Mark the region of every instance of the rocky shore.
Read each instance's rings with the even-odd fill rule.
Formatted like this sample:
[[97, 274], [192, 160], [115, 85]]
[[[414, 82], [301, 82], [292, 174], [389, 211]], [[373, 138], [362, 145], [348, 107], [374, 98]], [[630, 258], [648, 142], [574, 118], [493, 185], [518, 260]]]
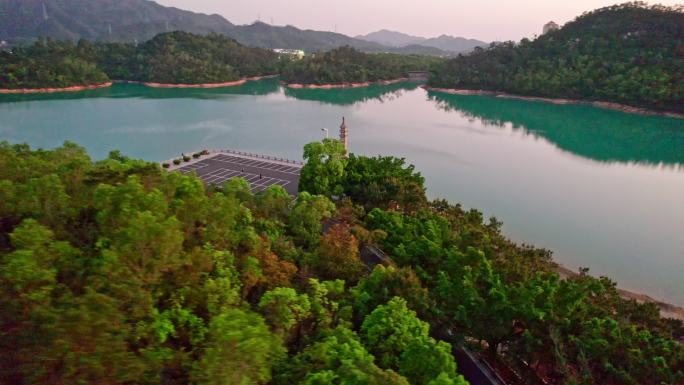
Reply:
[[523, 96], [494, 91], [441, 88], [425, 87], [426, 90], [457, 95], [488, 95], [502, 98], [523, 100], [530, 101], [538, 101], [556, 104], [582, 104], [630, 113], [634, 113], [648, 115], [658, 115], [684, 119], [684, 114], [675, 112], [665, 112], [657, 111], [611, 102], [556, 98], [534, 97]]

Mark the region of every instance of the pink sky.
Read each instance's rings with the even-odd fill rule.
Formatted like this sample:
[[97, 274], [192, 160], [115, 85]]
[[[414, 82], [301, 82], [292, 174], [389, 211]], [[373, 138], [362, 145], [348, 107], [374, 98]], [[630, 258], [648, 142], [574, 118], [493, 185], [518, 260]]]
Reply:
[[[260, 14], [262, 21], [279, 25], [291, 24], [300, 28], [333, 31], [337, 25], [337, 31], [352, 36], [371, 32], [381, 29], [388, 29], [416, 35], [430, 37], [446, 34], [490, 41], [495, 40], [518, 40], [541, 32], [543, 24], [552, 20], [562, 24], [587, 11], [621, 2], [617, 0], [246, 0], [156, 0], [161, 4], [204, 13], [219, 13], [235, 24], [247, 24], [256, 20]], [[665, 0], [656, 2], [667, 5], [681, 4], [683, 0]]]

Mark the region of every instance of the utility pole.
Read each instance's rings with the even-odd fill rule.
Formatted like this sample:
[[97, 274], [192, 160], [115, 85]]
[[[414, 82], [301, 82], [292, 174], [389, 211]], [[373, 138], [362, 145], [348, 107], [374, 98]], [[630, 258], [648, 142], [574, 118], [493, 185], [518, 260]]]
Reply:
[[48, 22], [49, 18], [45, 2], [43, 2], [42, 5], [42, 10], [43, 16], [42, 14], [43, 19], [42, 28], [38, 28], [43, 30], [43, 36], [45, 37], [49, 36], [49, 26]]

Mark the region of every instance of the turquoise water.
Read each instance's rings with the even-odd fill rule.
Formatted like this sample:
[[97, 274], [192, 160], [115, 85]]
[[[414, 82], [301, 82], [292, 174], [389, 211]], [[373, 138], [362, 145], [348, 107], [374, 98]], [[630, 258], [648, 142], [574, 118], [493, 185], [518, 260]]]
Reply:
[[570, 268], [589, 267], [593, 273], [615, 278], [621, 286], [684, 306], [684, 120], [624, 113], [578, 105], [558, 105], [482, 96], [460, 96], [432, 93], [408, 84], [341, 90], [283, 90], [275, 80], [266, 80], [228, 89], [198, 90], [156, 90], [134, 85], [116, 85], [112, 88], [74, 94], [14, 96], [0, 96], [0, 140], [26, 142], [35, 147], [52, 148], [69, 139], [86, 147], [94, 158], [103, 158], [111, 149], [119, 149], [128, 155], [158, 161], [201, 148], [229, 148], [299, 159], [304, 143], [322, 138], [321, 128], [328, 128], [333, 136], [342, 116], [348, 118], [351, 151], [369, 155], [383, 154], [400, 156], [415, 164], [426, 178], [429, 196], [446, 198], [503, 220], [505, 233], [513, 239], [553, 250], [557, 260]]

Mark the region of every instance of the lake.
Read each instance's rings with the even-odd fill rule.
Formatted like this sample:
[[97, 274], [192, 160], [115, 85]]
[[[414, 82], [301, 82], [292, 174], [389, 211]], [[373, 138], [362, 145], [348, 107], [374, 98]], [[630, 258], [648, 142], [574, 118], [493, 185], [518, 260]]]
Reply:
[[342, 117], [348, 118], [351, 152], [369, 155], [383, 154], [404, 157], [425, 175], [430, 198], [445, 198], [504, 221], [504, 233], [514, 240], [554, 250], [555, 259], [569, 268], [589, 267], [594, 275], [605, 275], [617, 280], [621, 287], [684, 306], [684, 119], [629, 114], [582, 105], [560, 105], [483, 96], [458, 96], [429, 92], [410, 84], [336, 90], [284, 90], [276, 80], [264, 80], [229, 89], [152, 90], [138, 85], [118, 84], [111, 88], [71, 94], [0, 96], [0, 140], [29, 143], [33, 147], [53, 148], [68, 140], [84, 145], [95, 159], [103, 158], [115, 148], [130, 156], [159, 161], [202, 148], [230, 148], [300, 160], [303, 144], [321, 139], [325, 127], [335, 136]]

